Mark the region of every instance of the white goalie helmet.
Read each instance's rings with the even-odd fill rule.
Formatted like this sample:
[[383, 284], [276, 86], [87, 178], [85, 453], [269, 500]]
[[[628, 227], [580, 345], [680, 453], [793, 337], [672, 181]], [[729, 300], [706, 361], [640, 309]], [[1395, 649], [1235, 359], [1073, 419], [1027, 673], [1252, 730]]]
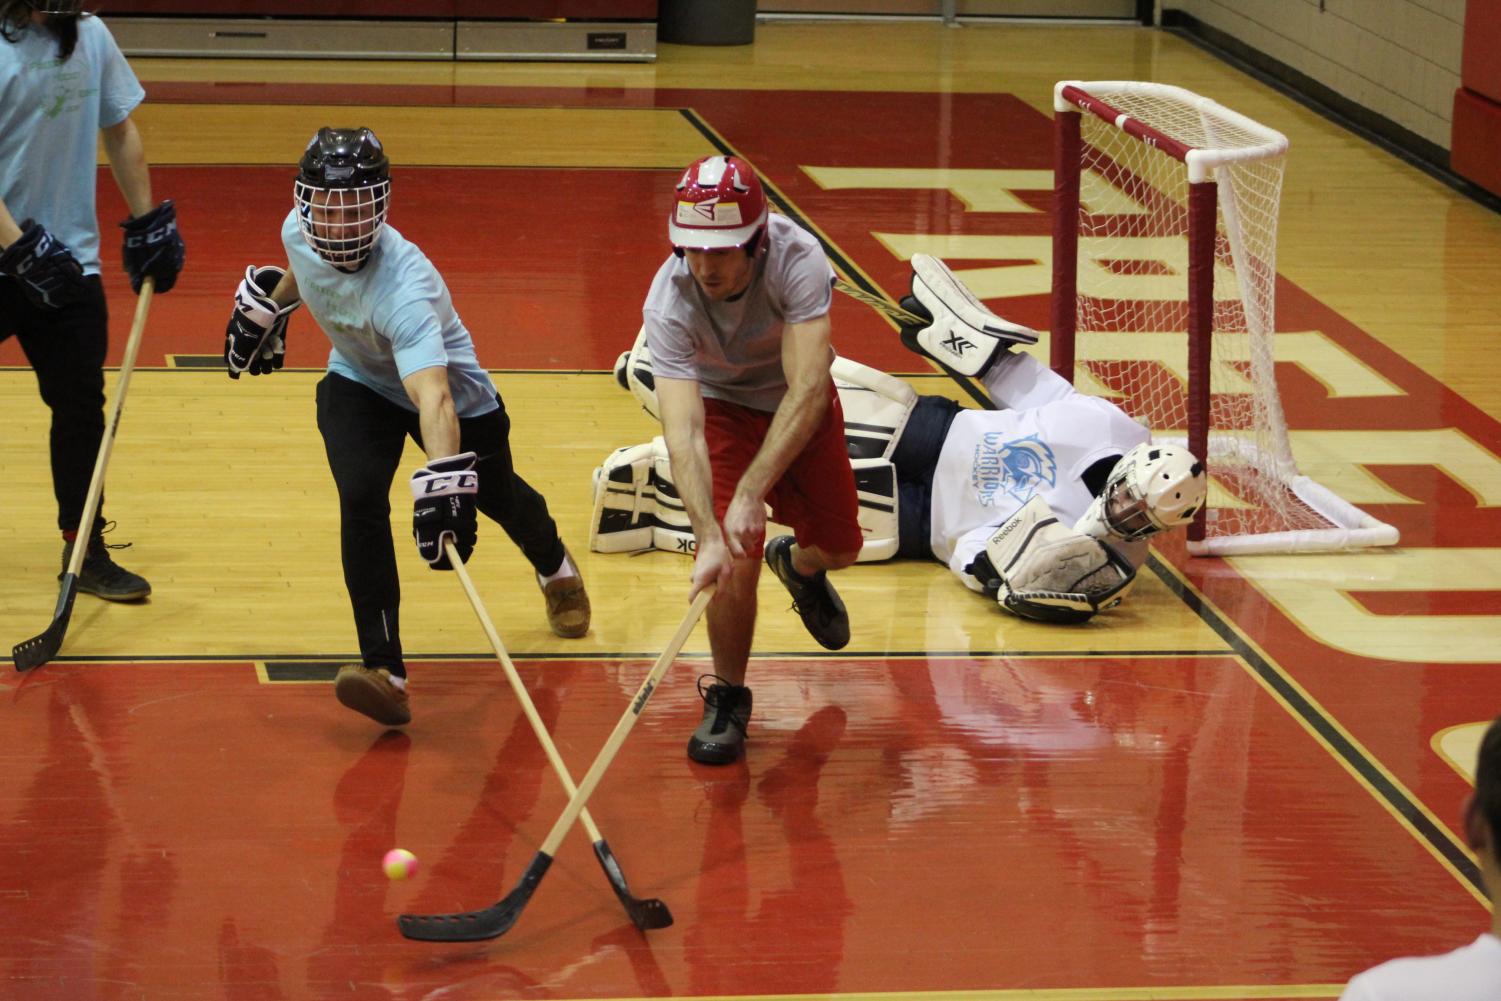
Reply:
[[1119, 459], [1113, 468], [1102, 491], [1076, 526], [1077, 530], [1099, 538], [1108, 536], [1127, 541], [1142, 540], [1158, 532], [1189, 523], [1203, 506], [1207, 495], [1207, 477], [1203, 464], [1187, 449], [1148, 442], [1135, 447]]

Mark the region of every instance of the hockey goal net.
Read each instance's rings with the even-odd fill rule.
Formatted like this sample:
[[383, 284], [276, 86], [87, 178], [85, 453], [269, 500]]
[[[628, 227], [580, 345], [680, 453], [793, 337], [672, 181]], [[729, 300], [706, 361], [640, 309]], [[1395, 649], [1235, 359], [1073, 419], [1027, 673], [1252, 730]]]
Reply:
[[1313, 551], [1395, 544], [1398, 533], [1297, 471], [1274, 371], [1276, 229], [1287, 141], [1281, 134], [1182, 88], [1153, 83], [1065, 81], [1055, 87], [1056, 132], [1052, 365], [1061, 374], [1107, 396], [1150, 427], [1158, 440], [1184, 442], [1210, 468], [1210, 502], [1189, 530], [1189, 551], [1196, 555]]

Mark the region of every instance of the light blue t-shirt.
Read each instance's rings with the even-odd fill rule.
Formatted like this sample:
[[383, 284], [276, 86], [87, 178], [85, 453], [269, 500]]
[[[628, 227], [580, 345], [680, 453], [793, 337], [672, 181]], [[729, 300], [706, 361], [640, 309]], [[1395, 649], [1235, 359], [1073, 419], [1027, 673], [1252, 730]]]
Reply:
[[78, 44], [68, 60], [59, 62], [57, 38], [42, 26], [26, 25], [15, 42], [0, 41], [0, 197], [18, 224], [31, 217], [67, 245], [88, 274], [99, 273], [99, 230], [95, 204], [98, 129], [120, 124], [144, 98], [144, 91], [102, 20], [88, 15], [78, 18]]
[[327, 370], [366, 386], [400, 407], [417, 412], [401, 381], [421, 369], [445, 365], [456, 412], [461, 419], [480, 416], [499, 408], [494, 383], [477, 361], [472, 338], [455, 311], [448, 290], [439, 272], [420, 249], [389, 225], [384, 226], [364, 267], [351, 275], [321, 260], [303, 239], [294, 209], [285, 219], [281, 236], [302, 301], [332, 343]]

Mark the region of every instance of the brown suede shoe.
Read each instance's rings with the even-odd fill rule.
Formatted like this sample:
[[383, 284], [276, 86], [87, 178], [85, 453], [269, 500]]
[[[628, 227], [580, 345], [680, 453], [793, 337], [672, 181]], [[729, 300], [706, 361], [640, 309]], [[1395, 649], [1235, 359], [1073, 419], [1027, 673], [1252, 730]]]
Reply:
[[407, 691], [392, 684], [390, 672], [385, 668], [373, 669], [361, 664], [348, 664], [340, 668], [335, 680], [335, 694], [341, 704], [382, 724], [392, 727], [405, 725], [411, 721]]
[[[591, 606], [581, 577], [577, 573], [543, 584], [540, 574], [537, 579], [546, 601], [548, 622], [556, 635], [566, 638], [579, 638], [587, 633], [591, 619]], [[565, 558], [577, 569], [577, 564], [565, 548]]]

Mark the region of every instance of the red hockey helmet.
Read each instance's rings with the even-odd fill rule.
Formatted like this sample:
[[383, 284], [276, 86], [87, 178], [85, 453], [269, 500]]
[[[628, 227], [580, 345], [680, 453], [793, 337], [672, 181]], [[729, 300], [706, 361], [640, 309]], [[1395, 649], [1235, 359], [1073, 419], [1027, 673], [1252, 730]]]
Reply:
[[674, 204], [668, 222], [670, 240], [676, 249], [721, 249], [751, 246], [766, 224], [768, 210], [765, 195], [752, 167], [740, 157], [716, 155], [700, 159], [686, 168], [677, 186]]

